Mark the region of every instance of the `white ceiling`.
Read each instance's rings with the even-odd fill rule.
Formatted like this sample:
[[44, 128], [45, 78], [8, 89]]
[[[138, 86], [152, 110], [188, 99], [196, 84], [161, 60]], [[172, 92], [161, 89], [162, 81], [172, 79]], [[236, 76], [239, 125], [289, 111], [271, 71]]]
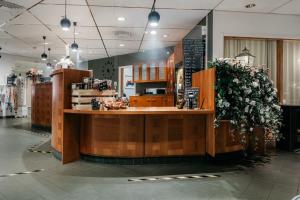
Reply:
[[[300, 15], [300, 0], [156, 0], [156, 8], [161, 16], [160, 24], [156, 29], [157, 35], [144, 34], [145, 30], [149, 31], [154, 30], [147, 26], [147, 16], [151, 9], [154, 0], [67, 0], [67, 17], [73, 21], [78, 22], [76, 40], [80, 48], [80, 60], [88, 60], [105, 57], [117, 55], [137, 52], [138, 50], [158, 48], [175, 45], [179, 41], [204, 17], [213, 9], [219, 10], [230, 11], [250, 12], [284, 14], [293, 14]], [[46, 35], [48, 44], [46, 48], [50, 47], [52, 59], [58, 59], [65, 55], [65, 45], [73, 42], [73, 30], [66, 32], [62, 31], [59, 25], [59, 21], [64, 14], [64, 0], [6, 0], [21, 5], [25, 9], [15, 10], [0, 7], [0, 27], [2, 24], [0, 35], [0, 45], [2, 48], [2, 52], [13, 54], [39, 58], [43, 50], [43, 43], [42, 36]], [[247, 10], [244, 6], [250, 3], [255, 3], [256, 7]], [[116, 19], [121, 16], [125, 17], [127, 21], [121, 22]], [[103, 40], [101, 40], [98, 30], [99, 30]], [[126, 45], [120, 48], [120, 44]], [[165, 39], [163, 35], [169, 36]]]

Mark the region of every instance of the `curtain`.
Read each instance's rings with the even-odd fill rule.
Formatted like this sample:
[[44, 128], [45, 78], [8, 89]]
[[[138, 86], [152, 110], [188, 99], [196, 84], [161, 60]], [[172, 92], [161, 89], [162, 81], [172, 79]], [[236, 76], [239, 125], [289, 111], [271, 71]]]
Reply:
[[300, 105], [300, 41], [290, 40], [285, 40], [283, 46], [283, 62], [284, 60], [283, 67], [283, 104], [292, 105]]
[[256, 39], [244, 39], [240, 38], [242, 39], [225, 39], [224, 44], [224, 57], [227, 58], [231, 58], [237, 56], [245, 47], [250, 50], [250, 53], [255, 56], [254, 63], [254, 65], [259, 66], [265, 69], [268, 67], [269, 69], [269, 76], [274, 83], [275, 88], [276, 86], [276, 64], [277, 66], [276, 59], [276, 40]]

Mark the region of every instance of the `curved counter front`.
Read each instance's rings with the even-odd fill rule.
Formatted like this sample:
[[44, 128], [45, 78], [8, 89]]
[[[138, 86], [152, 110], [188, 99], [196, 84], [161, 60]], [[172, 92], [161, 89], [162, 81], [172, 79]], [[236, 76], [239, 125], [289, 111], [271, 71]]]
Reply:
[[85, 155], [101, 157], [120, 158], [166, 157], [175, 156], [194, 156], [205, 155], [206, 151], [206, 136], [208, 132], [213, 131], [213, 123], [212, 123], [214, 112], [207, 110], [196, 110], [178, 109], [174, 107], [160, 107], [140, 108], [132, 107], [124, 110], [110, 111], [76, 110], [64, 109], [64, 117], [62, 159], [64, 164], [79, 159], [81, 155]]

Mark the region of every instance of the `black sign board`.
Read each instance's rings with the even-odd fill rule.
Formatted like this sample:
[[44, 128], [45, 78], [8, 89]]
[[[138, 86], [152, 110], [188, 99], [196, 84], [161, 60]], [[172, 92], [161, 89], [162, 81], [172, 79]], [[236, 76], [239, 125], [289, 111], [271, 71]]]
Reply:
[[98, 88], [99, 91], [103, 91], [108, 89], [108, 86], [107, 81], [102, 81], [104, 82], [99, 83]]
[[192, 85], [192, 73], [197, 72], [204, 69], [205, 67], [205, 40], [203, 39], [184, 39], [183, 42], [184, 63], [185, 70], [184, 74], [185, 80], [185, 87], [189, 89]]

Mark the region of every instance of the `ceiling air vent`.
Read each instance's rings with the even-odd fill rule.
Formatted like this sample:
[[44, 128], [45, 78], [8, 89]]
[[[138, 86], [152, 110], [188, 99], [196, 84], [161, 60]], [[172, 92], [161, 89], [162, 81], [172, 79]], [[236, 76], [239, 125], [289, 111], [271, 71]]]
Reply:
[[4, 0], [0, 0], [0, 7], [5, 7], [11, 9], [22, 9], [23, 7], [14, 3], [9, 2]]
[[133, 33], [125, 31], [115, 31], [114, 34], [118, 39], [127, 40], [133, 39], [135, 36]]

